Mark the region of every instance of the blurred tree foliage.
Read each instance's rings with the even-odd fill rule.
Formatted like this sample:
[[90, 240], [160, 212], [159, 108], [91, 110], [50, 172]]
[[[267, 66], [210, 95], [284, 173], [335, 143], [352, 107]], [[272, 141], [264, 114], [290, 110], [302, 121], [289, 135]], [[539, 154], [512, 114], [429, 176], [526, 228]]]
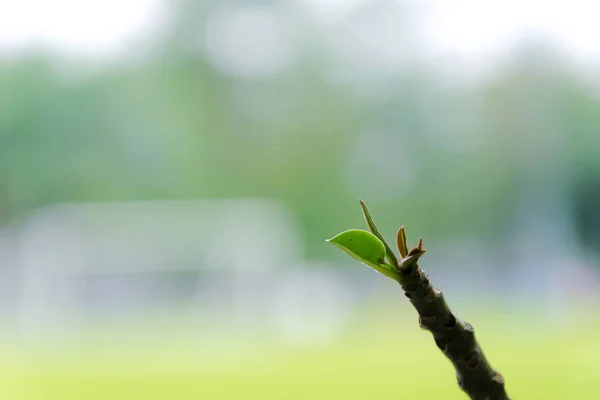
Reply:
[[[584, 222], [600, 218], [598, 187], [600, 179], [600, 98], [595, 87], [545, 53], [519, 52], [507, 67], [481, 81], [449, 86], [446, 78], [416, 64], [393, 75], [385, 84], [392, 93], [376, 101], [342, 84], [331, 82], [327, 44], [306, 38], [302, 51], [306, 55], [286, 71], [255, 79], [235, 77], [220, 70], [193, 46], [209, 8], [208, 2], [181, 2], [181, 8], [156, 52], [141, 63], [114, 63], [81, 75], [50, 55], [39, 54], [0, 61], [0, 218], [4, 223], [44, 204], [63, 201], [108, 201], [142, 199], [180, 199], [267, 196], [281, 200], [296, 214], [308, 245], [307, 256], [326, 258], [333, 255], [322, 239], [358, 223], [356, 197], [365, 197], [376, 210], [380, 220], [402, 221], [416, 235], [436, 239], [458, 235], [500, 239], [509, 235], [524, 197], [540, 203], [558, 201], [572, 212], [580, 230], [600, 237], [599, 227]], [[387, 237], [397, 228], [380, 223]]]

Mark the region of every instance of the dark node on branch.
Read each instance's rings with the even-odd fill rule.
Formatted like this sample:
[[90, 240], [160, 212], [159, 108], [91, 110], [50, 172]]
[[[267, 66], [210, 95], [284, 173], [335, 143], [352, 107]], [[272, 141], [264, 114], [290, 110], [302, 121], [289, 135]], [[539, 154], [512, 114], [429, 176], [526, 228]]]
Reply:
[[437, 291], [431, 287], [429, 287], [427, 293], [424, 295], [423, 300], [425, 302], [431, 303], [437, 300], [437, 296], [439, 291]]
[[409, 299], [411, 299], [412, 298], [410, 293], [406, 292], [404, 292], [404, 295]]
[[412, 293], [416, 291], [418, 287], [418, 282], [414, 281], [410, 281], [412, 282], [407, 282], [403, 284], [403, 289], [404, 287], [405, 292], [409, 292]]
[[435, 327], [436, 320], [436, 316], [420, 316], [419, 319], [419, 324], [421, 328], [426, 330], [430, 330]]
[[495, 383], [500, 386], [504, 386], [504, 380], [501, 374], [497, 372], [496, 372], [493, 378], [492, 378], [494, 382]]
[[456, 319], [454, 315], [453, 314], [449, 314], [447, 321], [443, 325], [447, 328], [454, 328], [456, 324]]
[[[411, 275], [416, 279], [420, 280], [422, 276], [422, 273], [420, 269], [418, 268], [413, 268], [413, 273]], [[423, 285], [424, 283], [425, 282], [421, 282], [420, 285]]]
[[477, 354], [473, 353], [472, 353], [466, 357], [465, 360], [465, 364], [467, 367], [468, 368], [473, 369], [477, 367], [479, 363], [479, 360]]

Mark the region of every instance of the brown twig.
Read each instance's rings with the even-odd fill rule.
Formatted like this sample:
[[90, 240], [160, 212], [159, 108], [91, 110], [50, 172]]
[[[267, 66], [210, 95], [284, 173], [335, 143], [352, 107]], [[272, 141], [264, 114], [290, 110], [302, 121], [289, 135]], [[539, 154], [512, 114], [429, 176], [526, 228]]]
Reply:
[[473, 327], [468, 323], [457, 318], [448, 306], [441, 291], [432, 286], [427, 275], [418, 265], [418, 260], [426, 251], [422, 246], [422, 238], [417, 246], [408, 251], [406, 244], [406, 237], [404, 227], [400, 227], [397, 237], [399, 251], [402, 257], [398, 264], [398, 269], [401, 275], [399, 282], [407, 297], [419, 314], [419, 323], [421, 328], [431, 332], [437, 346], [454, 365], [459, 386], [473, 400], [510, 400], [505, 390], [504, 380], [501, 374], [491, 367], [475, 337]]

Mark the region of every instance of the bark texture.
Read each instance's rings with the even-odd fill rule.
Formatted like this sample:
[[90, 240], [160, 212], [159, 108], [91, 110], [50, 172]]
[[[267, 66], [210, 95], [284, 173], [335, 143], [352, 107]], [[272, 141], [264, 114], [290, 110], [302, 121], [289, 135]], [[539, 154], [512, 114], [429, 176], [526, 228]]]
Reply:
[[503, 376], [491, 367], [475, 337], [473, 327], [467, 322], [460, 320], [449, 308], [441, 291], [432, 286], [427, 275], [418, 265], [419, 258], [426, 252], [421, 239], [416, 247], [408, 251], [405, 229], [403, 225], [397, 232], [397, 246], [401, 257], [399, 260], [386, 242], [376, 225], [365, 202], [360, 200], [364, 218], [371, 232], [384, 243], [386, 254], [386, 262], [397, 269], [397, 276], [393, 277], [401, 286], [410, 301], [418, 313], [420, 327], [431, 332], [437, 346], [452, 363], [455, 369], [459, 387], [473, 400], [511, 400], [506, 392]]
[[398, 233], [398, 243], [401, 253], [408, 253], [398, 262], [398, 268], [401, 274], [400, 284], [406, 295], [418, 313], [420, 327], [431, 332], [437, 346], [454, 365], [459, 386], [472, 400], [510, 400], [505, 390], [504, 380], [501, 374], [491, 367], [475, 337], [474, 330], [470, 324], [457, 318], [449, 308], [441, 291], [433, 287], [424, 271], [418, 266], [418, 258], [425, 253], [421, 240], [418, 246], [407, 252], [404, 227]]

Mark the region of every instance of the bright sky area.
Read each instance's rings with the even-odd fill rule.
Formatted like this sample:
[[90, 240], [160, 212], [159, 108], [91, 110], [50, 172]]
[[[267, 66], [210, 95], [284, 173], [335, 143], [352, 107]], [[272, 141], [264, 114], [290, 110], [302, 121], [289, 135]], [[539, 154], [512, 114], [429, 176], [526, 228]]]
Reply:
[[[523, 34], [534, 34], [548, 39], [579, 61], [600, 60], [600, 28], [597, 21], [600, 10], [600, 2], [596, 0], [510, 0], [492, 1], [470, 0], [412, 0], [419, 9], [419, 21], [416, 25], [420, 37], [425, 39], [424, 46], [427, 51], [441, 54], [448, 53], [465, 57], [488, 57], [510, 46]], [[0, 57], [10, 56], [34, 45], [42, 45], [53, 50], [81, 56], [114, 55], [126, 45], [158, 25], [164, 15], [164, 0], [18, 0], [0, 0]], [[340, 21], [356, 7], [367, 4], [370, 0], [289, 0], [311, 11], [324, 23], [333, 24]]]

